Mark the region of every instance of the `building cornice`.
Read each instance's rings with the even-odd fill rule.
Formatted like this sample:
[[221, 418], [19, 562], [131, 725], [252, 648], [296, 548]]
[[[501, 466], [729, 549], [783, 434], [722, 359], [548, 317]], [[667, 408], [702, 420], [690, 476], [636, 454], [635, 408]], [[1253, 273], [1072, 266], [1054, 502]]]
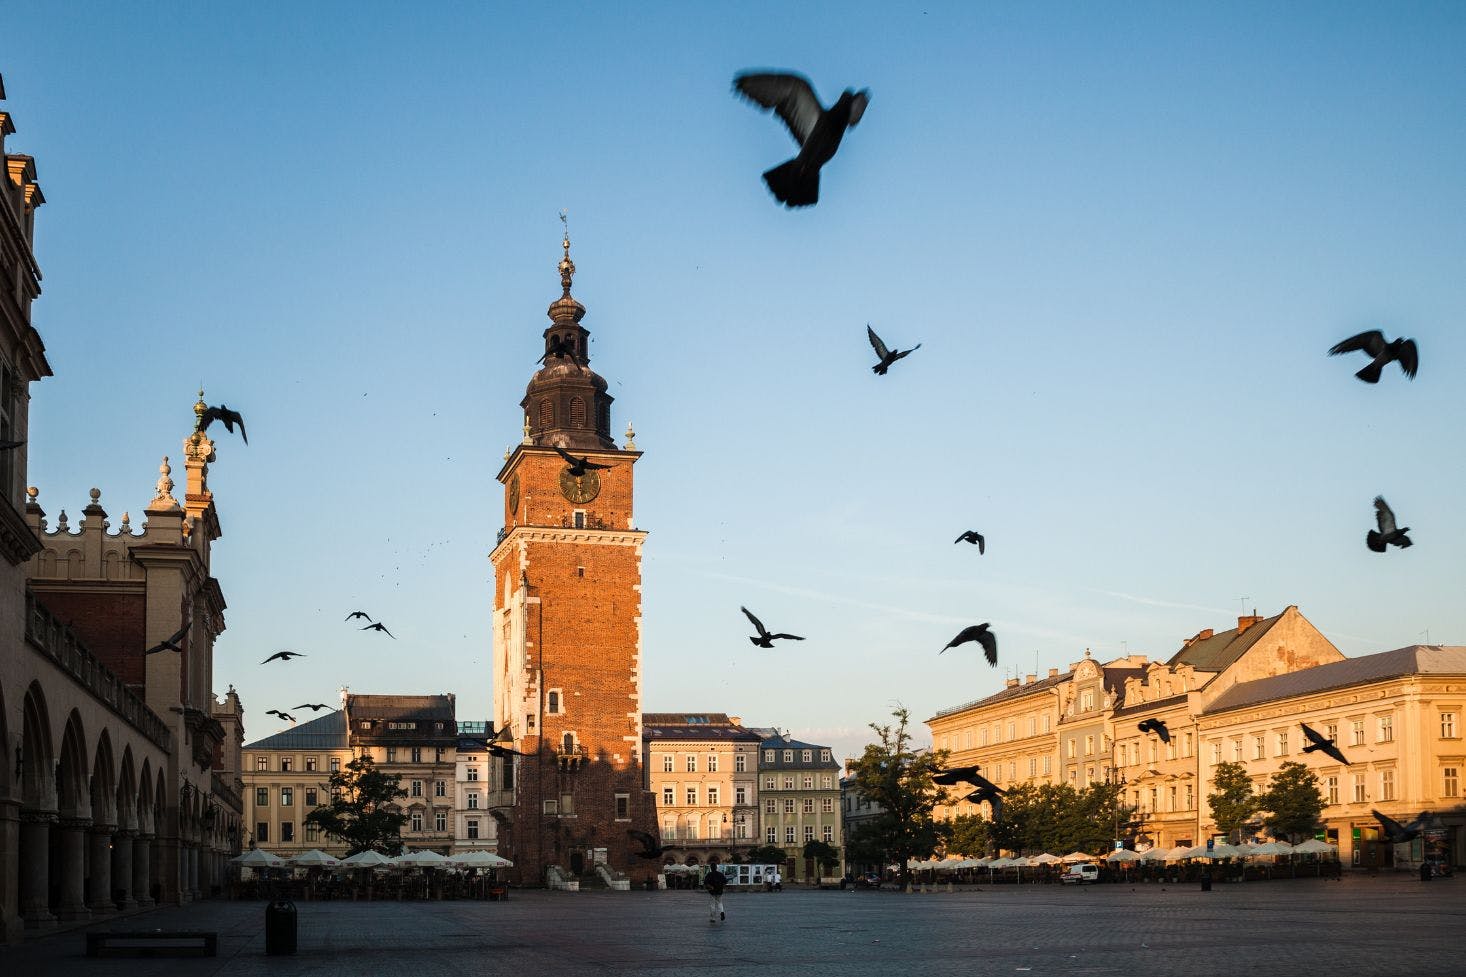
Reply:
[[490, 559], [497, 563], [501, 553], [507, 552], [512, 545], [537, 542], [550, 542], [597, 545], [634, 546], [641, 544], [648, 535], [646, 531], [636, 530], [609, 530], [576, 528], [528, 526], [516, 526], [509, 531], [490, 553]]

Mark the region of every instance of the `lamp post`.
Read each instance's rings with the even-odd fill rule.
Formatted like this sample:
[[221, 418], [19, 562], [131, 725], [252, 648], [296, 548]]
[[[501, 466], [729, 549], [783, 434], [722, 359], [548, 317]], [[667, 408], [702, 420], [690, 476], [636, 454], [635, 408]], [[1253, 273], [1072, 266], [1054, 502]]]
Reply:
[[1112, 836], [1117, 850], [1123, 847], [1123, 840], [1119, 835], [1119, 809], [1127, 781], [1122, 771], [1116, 775], [1115, 768], [1111, 768], [1106, 774], [1105, 783], [1115, 789], [1112, 798], [1113, 829]]

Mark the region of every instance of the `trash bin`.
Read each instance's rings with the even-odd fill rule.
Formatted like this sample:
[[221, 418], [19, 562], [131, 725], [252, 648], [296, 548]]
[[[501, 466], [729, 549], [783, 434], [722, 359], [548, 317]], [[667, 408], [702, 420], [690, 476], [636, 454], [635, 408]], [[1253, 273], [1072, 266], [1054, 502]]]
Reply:
[[1212, 878], [1209, 871], [1203, 871], [1200, 876], [1201, 891], [1212, 891]]
[[265, 918], [265, 931], [266, 953], [270, 955], [287, 955], [296, 953], [297, 941], [297, 909], [292, 901], [280, 899], [267, 902]]

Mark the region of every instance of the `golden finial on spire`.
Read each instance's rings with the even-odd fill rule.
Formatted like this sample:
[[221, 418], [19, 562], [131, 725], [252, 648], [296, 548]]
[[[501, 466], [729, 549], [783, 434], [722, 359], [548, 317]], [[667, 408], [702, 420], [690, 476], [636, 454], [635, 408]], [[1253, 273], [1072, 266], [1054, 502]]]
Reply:
[[632, 425], [629, 421], [625, 436], [625, 450], [632, 451], [637, 450], [634, 439], [635, 437], [635, 432]]
[[202, 382], [198, 393], [198, 399], [193, 409], [196, 416], [195, 432], [202, 430], [203, 416], [207, 409], [207, 405], [204, 399], [204, 390]]
[[560, 274], [564, 296], [569, 298], [575, 266], [570, 257], [570, 239], [568, 233], [568, 210], [562, 209], [559, 214], [564, 230], [564, 235], [562, 243], [564, 255], [558, 266]]

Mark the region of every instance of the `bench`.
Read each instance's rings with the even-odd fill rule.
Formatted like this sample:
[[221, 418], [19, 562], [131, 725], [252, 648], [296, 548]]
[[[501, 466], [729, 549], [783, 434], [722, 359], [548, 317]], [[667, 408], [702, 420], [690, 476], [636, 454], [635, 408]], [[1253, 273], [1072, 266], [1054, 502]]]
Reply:
[[131, 931], [99, 931], [86, 933], [86, 956], [93, 957], [110, 955], [155, 956], [217, 956], [218, 936], [216, 932], [190, 931], [135, 930]]

